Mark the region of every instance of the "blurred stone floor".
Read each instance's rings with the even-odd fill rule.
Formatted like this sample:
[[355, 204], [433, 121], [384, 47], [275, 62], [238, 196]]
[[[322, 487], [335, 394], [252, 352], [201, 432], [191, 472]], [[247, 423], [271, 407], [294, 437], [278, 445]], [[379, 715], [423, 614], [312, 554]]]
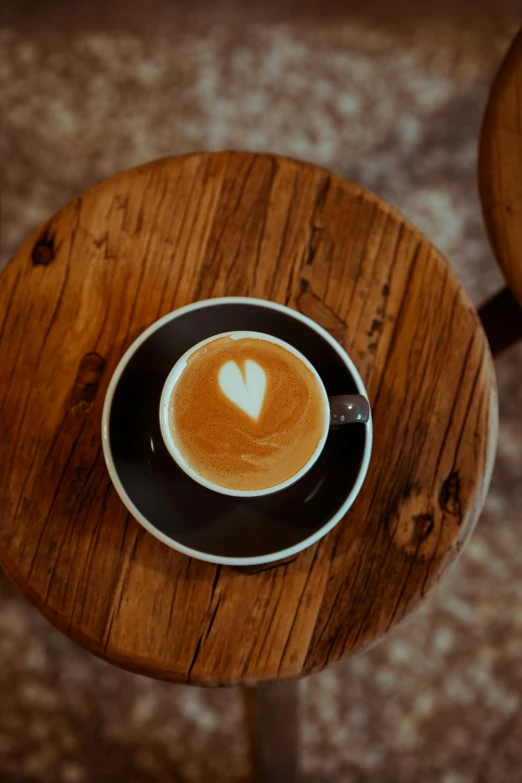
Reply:
[[[476, 143], [490, 81], [522, 17], [520, 0], [391, 1], [233, 0], [113, 0], [105, 5], [99, 0], [0, 0], [0, 62], [1, 266], [32, 230], [75, 194], [112, 173], [156, 156], [201, 149], [242, 148], [272, 151], [320, 163], [371, 188], [405, 212], [446, 255], [476, 304], [502, 284], [484, 233], [476, 189]], [[306, 783], [517, 783], [522, 777], [522, 348], [515, 347], [498, 361], [501, 421], [499, 452], [491, 491], [477, 531], [460, 561], [414, 615], [377, 647], [301, 682], [302, 764]], [[238, 693], [171, 686], [120, 671], [86, 654], [53, 629], [0, 577], [0, 783], [91, 783], [246, 783], [248, 776]]]

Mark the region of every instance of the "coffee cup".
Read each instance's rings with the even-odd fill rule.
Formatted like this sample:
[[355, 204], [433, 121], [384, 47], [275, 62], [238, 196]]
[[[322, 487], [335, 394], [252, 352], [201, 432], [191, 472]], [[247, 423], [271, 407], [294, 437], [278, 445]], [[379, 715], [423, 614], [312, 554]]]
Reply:
[[[102, 417], [102, 441], [105, 460], [113, 485], [129, 512], [150, 533], [170, 547], [190, 557], [222, 565], [256, 568], [287, 559], [318, 541], [344, 518], [360, 492], [369, 466], [372, 446], [372, 419], [363, 420], [368, 411], [367, 394], [356, 367], [339, 342], [322, 327], [302, 313], [271, 301], [244, 297], [226, 297], [194, 302], [167, 314], [144, 330], [124, 352], [113, 374], [107, 390]], [[325, 416], [315, 444], [294, 474], [250, 494], [228, 493], [221, 487], [210, 489], [172, 451], [168, 427], [161, 423], [159, 412], [184, 375], [187, 359], [196, 355], [199, 347], [236, 335], [254, 340], [259, 338], [284, 351], [312, 374]], [[239, 360], [235, 375], [242, 372], [246, 383], [246, 365]], [[176, 381], [176, 368], [183, 370]], [[351, 418], [361, 423], [346, 424]]]
[[367, 399], [362, 395], [337, 395], [329, 399], [321, 377], [309, 360], [292, 345], [269, 334], [250, 331], [232, 331], [211, 336], [188, 349], [175, 364], [165, 381], [160, 400], [159, 413], [160, 427], [165, 445], [178, 466], [191, 478], [208, 489], [236, 497], [258, 497], [283, 490], [304, 476], [318, 459], [324, 447], [330, 427], [368, 421], [370, 413]]

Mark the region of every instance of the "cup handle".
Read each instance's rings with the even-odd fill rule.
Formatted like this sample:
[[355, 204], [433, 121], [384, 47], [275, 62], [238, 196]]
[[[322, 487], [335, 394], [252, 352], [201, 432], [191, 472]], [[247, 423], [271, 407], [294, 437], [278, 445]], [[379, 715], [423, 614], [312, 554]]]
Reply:
[[370, 417], [370, 408], [368, 400], [362, 395], [342, 395], [329, 397], [330, 411], [330, 427], [338, 427], [346, 424], [355, 423], [363, 423], [368, 421]]

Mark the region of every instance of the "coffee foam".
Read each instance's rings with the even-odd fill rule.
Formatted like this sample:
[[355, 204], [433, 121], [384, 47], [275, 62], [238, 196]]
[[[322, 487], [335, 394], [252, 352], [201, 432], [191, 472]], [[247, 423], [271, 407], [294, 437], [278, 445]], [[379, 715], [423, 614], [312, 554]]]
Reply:
[[191, 355], [175, 386], [169, 402], [169, 424], [176, 446], [188, 464], [202, 477], [225, 488], [240, 490], [260, 490], [282, 483], [296, 474], [310, 459], [324, 434], [325, 416], [322, 391], [313, 373], [300, 359], [281, 346], [261, 339], [224, 337], [207, 344]]
[[220, 388], [225, 397], [254, 419], [258, 420], [263, 407], [267, 381], [266, 374], [263, 368], [253, 360], [247, 359], [244, 363], [244, 368], [240, 368], [236, 361], [229, 360], [222, 365], [218, 374], [218, 380]]

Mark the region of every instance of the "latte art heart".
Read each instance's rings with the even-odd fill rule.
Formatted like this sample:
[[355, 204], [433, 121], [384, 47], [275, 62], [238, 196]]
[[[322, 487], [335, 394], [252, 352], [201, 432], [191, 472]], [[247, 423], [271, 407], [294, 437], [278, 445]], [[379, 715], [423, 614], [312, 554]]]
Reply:
[[266, 374], [262, 367], [254, 361], [247, 359], [244, 364], [244, 374], [235, 361], [227, 361], [220, 369], [218, 379], [221, 390], [228, 399], [253, 419], [257, 420], [262, 410], [266, 388]]

